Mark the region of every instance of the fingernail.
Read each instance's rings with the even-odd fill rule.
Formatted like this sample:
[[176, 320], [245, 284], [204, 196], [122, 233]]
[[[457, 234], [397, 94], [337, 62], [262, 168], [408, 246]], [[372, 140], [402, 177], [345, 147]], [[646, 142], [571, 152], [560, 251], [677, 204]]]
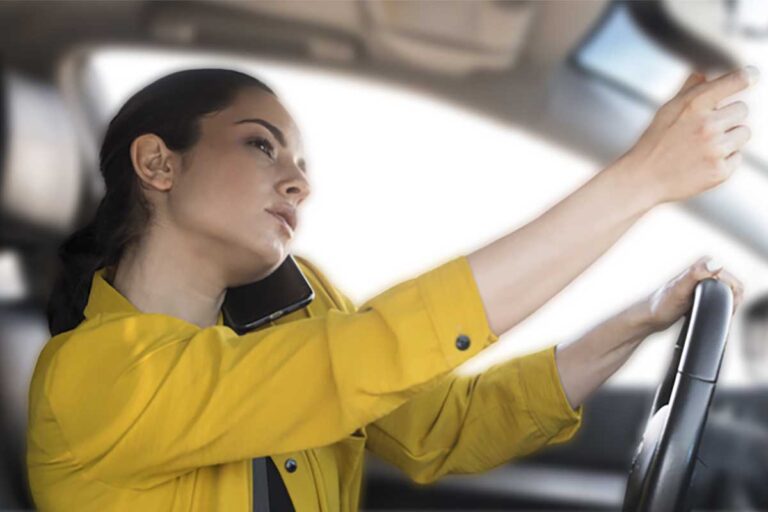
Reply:
[[751, 85], [755, 84], [758, 80], [760, 75], [759, 69], [752, 65], [749, 65], [744, 68], [747, 72], [749, 79], [749, 84]]
[[714, 259], [710, 259], [710, 260], [706, 262], [706, 269], [710, 272], [714, 272], [718, 271], [722, 269], [722, 265], [718, 260]]

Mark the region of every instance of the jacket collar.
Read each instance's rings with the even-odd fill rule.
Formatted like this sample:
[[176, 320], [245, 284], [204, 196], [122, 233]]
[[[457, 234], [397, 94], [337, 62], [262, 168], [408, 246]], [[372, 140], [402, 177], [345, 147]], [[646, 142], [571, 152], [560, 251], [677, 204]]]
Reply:
[[[101, 267], [95, 271], [91, 282], [91, 286], [87, 303], [83, 313], [86, 319], [90, 319], [100, 314], [113, 314], [117, 313], [138, 314], [143, 313], [137, 308], [124, 296], [109, 283], [106, 277], [107, 267]], [[223, 325], [223, 315], [220, 310], [216, 325]]]

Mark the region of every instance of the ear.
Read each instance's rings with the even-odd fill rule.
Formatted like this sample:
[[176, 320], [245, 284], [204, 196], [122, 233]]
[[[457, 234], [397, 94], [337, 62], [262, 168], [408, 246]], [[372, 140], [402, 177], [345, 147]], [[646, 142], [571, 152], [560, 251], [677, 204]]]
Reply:
[[145, 133], [135, 138], [131, 144], [130, 153], [134, 169], [141, 180], [143, 186], [160, 191], [166, 191], [171, 189], [176, 175], [179, 171], [179, 161], [174, 153], [168, 148], [160, 137], [152, 133]]

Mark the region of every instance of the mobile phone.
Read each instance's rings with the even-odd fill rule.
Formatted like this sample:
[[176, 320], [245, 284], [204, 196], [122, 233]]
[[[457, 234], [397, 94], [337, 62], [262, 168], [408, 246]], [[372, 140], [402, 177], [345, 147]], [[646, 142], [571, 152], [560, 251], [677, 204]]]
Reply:
[[289, 254], [285, 259], [282, 264], [266, 277], [260, 280], [240, 286], [228, 288], [222, 308], [224, 323], [240, 334], [253, 330], [264, 324], [305, 306], [314, 299], [315, 293], [309, 282], [300, 269], [293, 256]]

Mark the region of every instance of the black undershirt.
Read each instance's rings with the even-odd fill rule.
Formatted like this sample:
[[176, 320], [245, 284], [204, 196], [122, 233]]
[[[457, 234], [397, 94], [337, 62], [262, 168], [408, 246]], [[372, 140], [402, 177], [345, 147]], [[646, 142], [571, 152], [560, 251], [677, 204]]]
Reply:
[[287, 489], [277, 468], [271, 457], [266, 457], [267, 467], [267, 477], [269, 490], [270, 512], [296, 512], [288, 493]]

